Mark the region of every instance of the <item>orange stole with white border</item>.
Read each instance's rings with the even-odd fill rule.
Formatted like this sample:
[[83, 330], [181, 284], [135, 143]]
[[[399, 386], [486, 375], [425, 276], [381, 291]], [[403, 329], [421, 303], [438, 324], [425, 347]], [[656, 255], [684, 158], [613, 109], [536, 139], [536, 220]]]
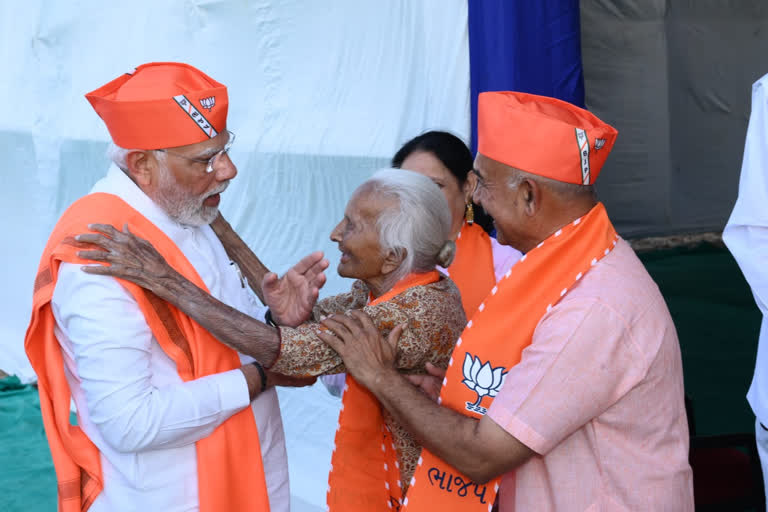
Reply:
[[[609, 219], [602, 203], [598, 203], [584, 216], [564, 226], [522, 257], [494, 287], [468, 323], [453, 352], [438, 402], [464, 415], [479, 419], [487, 412], [487, 408], [503, 386], [507, 371], [520, 361], [523, 350], [531, 343], [534, 331], [539, 321], [596, 263], [613, 249], [619, 238]], [[486, 484], [478, 484], [424, 448], [400, 511], [490, 511], [499, 488], [500, 476]]]
[[[32, 315], [25, 339], [25, 350], [38, 377], [41, 411], [58, 482], [58, 511], [63, 512], [86, 512], [104, 487], [100, 452], [80, 427], [69, 424], [71, 391], [65, 376], [62, 350], [54, 332], [55, 320], [50, 306], [61, 262], [81, 264], [93, 263], [77, 256], [78, 251], [95, 247], [74, 240], [76, 234], [89, 232], [88, 223], [93, 222], [122, 226], [126, 224], [136, 236], [149, 240], [159, 252], [178, 272], [206, 292], [207, 288], [195, 269], [172, 240], [149, 220], [117, 196], [105, 193], [93, 193], [79, 199], [64, 212], [54, 228], [41, 258], [34, 289]], [[246, 407], [218, 426], [211, 434], [195, 443], [200, 512], [213, 512], [221, 510], [270, 510], [262, 460], [258, 429], [251, 407]], [[167, 302], [130, 282], [118, 280], [133, 297], [162, 350], [176, 365], [180, 378], [184, 382], [239, 368], [241, 364], [237, 352], [221, 343], [195, 321]]]

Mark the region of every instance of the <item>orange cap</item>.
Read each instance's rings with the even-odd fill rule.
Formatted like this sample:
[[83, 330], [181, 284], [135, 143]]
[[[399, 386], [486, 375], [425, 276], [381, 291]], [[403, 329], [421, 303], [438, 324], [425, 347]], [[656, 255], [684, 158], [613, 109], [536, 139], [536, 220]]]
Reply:
[[226, 87], [190, 65], [179, 63], [165, 62], [143, 64], [132, 72], [121, 76], [85, 96], [105, 123], [115, 144], [125, 149], [162, 149], [198, 143], [212, 138], [225, 129], [228, 109], [228, 99]]
[[478, 152], [489, 158], [526, 172], [564, 182], [585, 185], [593, 184], [614, 144], [618, 131], [591, 113], [564, 101], [549, 97], [516, 92], [483, 92], [478, 96]]

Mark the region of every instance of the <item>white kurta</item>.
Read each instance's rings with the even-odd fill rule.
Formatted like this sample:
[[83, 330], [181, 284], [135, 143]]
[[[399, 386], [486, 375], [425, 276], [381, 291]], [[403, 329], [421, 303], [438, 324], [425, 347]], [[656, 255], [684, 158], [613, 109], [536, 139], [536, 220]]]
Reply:
[[756, 417], [755, 426], [756, 445], [761, 462], [765, 487], [768, 488], [768, 429], [763, 425], [768, 425], [768, 269], [766, 263], [768, 252], [768, 90], [768, 74], [753, 84], [752, 95], [752, 108], [747, 133], [740, 178], [738, 199], [723, 233], [723, 239], [736, 260], [751, 288], [757, 305], [763, 314], [754, 375], [746, 397]]
[[[153, 511], [198, 511], [197, 463], [194, 443], [210, 434], [222, 422], [249, 405], [249, 395], [245, 378], [238, 369], [184, 383], [179, 377], [174, 362], [163, 352], [131, 295], [113, 278], [86, 274], [75, 264], [62, 264], [52, 299], [52, 308], [56, 323], [55, 333], [62, 347], [66, 374], [77, 410], [79, 424], [101, 452], [104, 489], [91, 507], [90, 512]], [[116, 194], [163, 231], [179, 248], [195, 268], [212, 295], [223, 302], [253, 317], [263, 318], [265, 310], [245, 285], [210, 226], [191, 227], [178, 224], [144, 194], [123, 172], [113, 165], [91, 191]], [[270, 502], [272, 511], [288, 512], [290, 499], [285, 443], [277, 395], [274, 389], [269, 389], [250, 403], [258, 428]], [[242, 362], [254, 361], [251, 357], [240, 355]]]
[[751, 288], [757, 305], [763, 314], [755, 371], [747, 398], [758, 420], [768, 426], [768, 89], [768, 75], [765, 75], [752, 86], [752, 109], [748, 127], [740, 179], [738, 200], [723, 233], [723, 239], [736, 260]]

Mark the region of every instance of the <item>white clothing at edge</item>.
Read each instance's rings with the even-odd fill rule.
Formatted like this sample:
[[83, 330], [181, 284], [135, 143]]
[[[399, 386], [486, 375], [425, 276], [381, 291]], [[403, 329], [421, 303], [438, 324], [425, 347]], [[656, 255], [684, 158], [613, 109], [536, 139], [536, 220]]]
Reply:
[[759, 338], [756, 363], [753, 378], [746, 398], [756, 416], [756, 436], [766, 489], [768, 486], [766, 453], [768, 449], [768, 438], [759, 423], [768, 425], [768, 267], [766, 263], [768, 257], [768, 177], [768, 74], [753, 84], [751, 113], [747, 132], [740, 179], [738, 199], [723, 233], [723, 240], [733, 255], [751, 288], [755, 301], [763, 316]]
[[[63, 349], [66, 376], [78, 411], [78, 423], [101, 452], [104, 488], [88, 512], [153, 510], [198, 511], [197, 461], [194, 442], [211, 434], [216, 427], [249, 404], [247, 385], [241, 371], [234, 370], [184, 383], [178, 375], [175, 363], [160, 349], [134, 299], [115, 279], [83, 273], [79, 265], [62, 264], [52, 300], [52, 308], [56, 321], [55, 333]], [[212, 295], [223, 302], [253, 317], [263, 318], [266, 308], [260, 306], [229, 260], [223, 247], [209, 226], [189, 227], [175, 222], [113, 164], [107, 174], [90, 191], [116, 194], [161, 230], [176, 244], [196, 270]], [[270, 503], [272, 512], [288, 512], [290, 508], [287, 461], [282, 423], [276, 391], [270, 388], [250, 403], [257, 423]], [[242, 363], [253, 361], [251, 357], [240, 355]]]

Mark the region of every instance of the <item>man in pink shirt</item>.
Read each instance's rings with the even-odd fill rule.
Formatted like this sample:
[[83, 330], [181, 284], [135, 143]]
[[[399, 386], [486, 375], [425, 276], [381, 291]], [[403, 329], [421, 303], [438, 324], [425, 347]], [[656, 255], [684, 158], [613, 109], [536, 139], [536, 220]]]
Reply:
[[[692, 474], [688, 461], [688, 438], [680, 351], [674, 325], [660, 291], [627, 243], [616, 235], [602, 205], [596, 201], [592, 186], [615, 140], [616, 131], [590, 113], [559, 100], [520, 93], [482, 93], [478, 102], [479, 150], [474, 166], [479, 182], [474, 197], [494, 219], [500, 242], [513, 246], [525, 254], [485, 300], [459, 339], [447, 372], [408, 380], [393, 370], [394, 344], [402, 327], [396, 327], [385, 341], [363, 313], [327, 319], [325, 340], [342, 356], [349, 373], [369, 390], [426, 448], [401, 510], [489, 510], [497, 491], [500, 511], [682, 511], [693, 510]], [[413, 384], [440, 396], [436, 405]]]

